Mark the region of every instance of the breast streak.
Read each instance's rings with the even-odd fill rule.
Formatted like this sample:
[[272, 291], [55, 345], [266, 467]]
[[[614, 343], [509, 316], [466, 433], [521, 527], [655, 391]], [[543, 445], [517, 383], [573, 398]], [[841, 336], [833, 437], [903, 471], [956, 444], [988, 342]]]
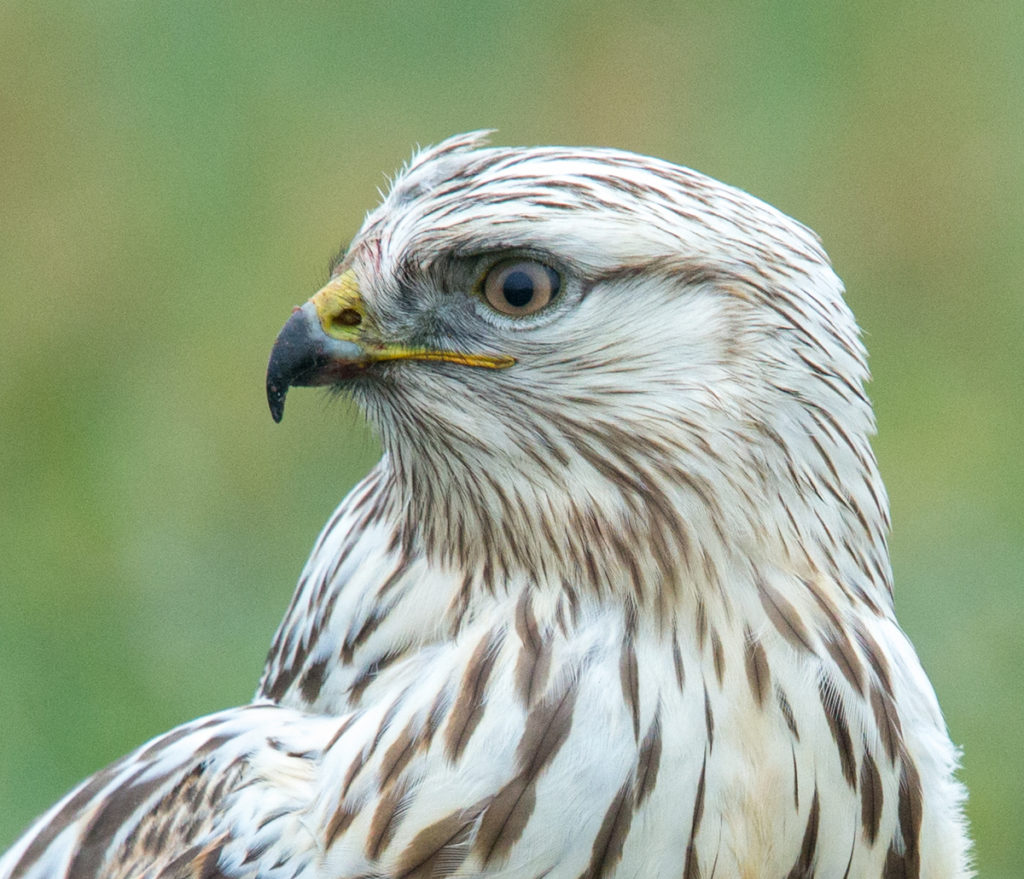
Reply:
[[[684, 639], [679, 648], [685, 679], [679, 687], [669, 651], [654, 644], [642, 650], [641, 691], [644, 704], [656, 703], [662, 719], [663, 737], [660, 771], [648, 812], [638, 824], [649, 845], [664, 849], [665, 855], [649, 875], [674, 875], [690, 868], [688, 875], [729, 875], [748, 877], [787, 874], [798, 858], [811, 808], [814, 768], [792, 734], [773, 687], [769, 685], [759, 698], [743, 659], [748, 647], [745, 633], [719, 629], [719, 662], [706, 641], [703, 650], [699, 639]], [[631, 857], [639, 858], [644, 845], [639, 839], [626, 845], [624, 862]], [[843, 859], [849, 854], [849, 838], [834, 843], [843, 846]], [[801, 779], [798, 766], [806, 769], [807, 779]]]
[[[418, 829], [462, 815], [468, 835], [457, 853], [465, 870], [527, 876], [550, 870], [549, 876], [785, 875], [798, 862], [816, 784], [842, 783], [839, 766], [820, 768], [809, 754], [817, 738], [829, 735], [823, 714], [799, 703], [793, 708], [803, 741], [794, 737], [779, 702], [775, 679], [759, 692], [743, 659], [748, 648], [746, 633], [711, 629], [705, 638], [631, 630], [622, 617], [603, 610], [566, 628], [525, 599], [498, 612], [431, 657], [418, 657], [415, 682], [406, 677], [403, 662], [385, 670], [376, 685], [402, 696], [370, 762], [403, 752], [403, 807], [395, 813], [393, 842], [368, 854], [384, 863], [402, 864], [416, 852]], [[350, 787], [353, 805], [369, 797], [378, 777], [399, 777], [373, 764]], [[817, 856], [827, 847], [841, 847], [842, 864], [849, 856], [850, 836], [818, 841]], [[815, 679], [802, 680], [789, 671], [786, 682], [794, 702]], [[356, 819], [348, 836], [374, 835]], [[399, 749], [403, 734], [417, 747]], [[346, 805], [329, 802], [333, 815]], [[786, 662], [772, 662], [778, 676]]]
[[537, 786], [533, 813], [521, 839], [519, 854], [530, 857], [542, 851], [555, 858], [552, 876], [659, 876], [702, 875], [762, 876], [765, 866], [783, 862], [787, 836], [800, 840], [792, 800], [792, 753], [775, 726], [784, 722], [750, 710], [750, 689], [745, 680], [718, 679], [713, 660], [706, 667], [697, 643], [684, 647], [680, 663], [664, 635], [631, 631], [608, 617], [580, 627], [553, 649], [552, 685], [571, 680], [575, 702], [570, 735]]
[[[549, 864], [553, 876], [625, 876], [728, 875], [756, 877], [787, 873], [798, 858], [808, 819], [813, 782], [795, 790], [796, 761], [801, 760], [774, 695], [759, 706], [741, 661], [716, 662], [712, 653], [692, 639], [680, 647], [678, 659], [663, 634], [630, 633], [607, 617], [579, 627], [568, 636], [547, 632], [552, 664], [527, 711], [542, 717], [544, 700], [568, 692], [573, 702], [571, 726], [556, 754], [538, 772], [530, 793], [528, 819], [508, 851], [504, 866], [510, 870]], [[487, 711], [466, 749], [467, 760], [485, 761], [501, 726], [501, 693], [523, 699], [523, 679], [514, 672], [524, 646], [512, 635], [498, 658], [490, 685]], [[742, 657], [746, 642], [741, 633], [732, 644], [722, 632], [721, 652], [727, 657]], [[515, 757], [528, 766], [524, 751], [531, 737], [529, 718]], [[843, 858], [850, 852], [845, 839]]]
[[[752, 679], [748, 634], [723, 628], [718, 631], [725, 660], [719, 674], [715, 663], [697, 649], [689, 656], [690, 668], [700, 672], [687, 678], [687, 685], [706, 690], [709, 716], [703, 817], [694, 839], [693, 857], [703, 874], [749, 877], [796, 875], [837, 875], [875, 875], [884, 857], [884, 846], [866, 845], [861, 828], [861, 798], [845, 777], [843, 763], [819, 695], [820, 662], [766, 638], [765, 666], [770, 669], [771, 681], [760, 699]], [[854, 700], [845, 699], [845, 729], [853, 744], [851, 753], [860, 754], [860, 744], [866, 740], [865, 715]], [[887, 810], [882, 819], [879, 840], [891, 833], [896, 809]], [[894, 782], [882, 770], [888, 798], [895, 802]]]
[[[720, 807], [709, 809], [709, 822], [701, 844], [708, 857], [717, 858], [721, 867], [734, 868], [741, 877], [763, 877], [767, 864], [782, 870], [788, 869], [799, 845], [797, 796], [794, 791], [794, 777], [792, 740], [777, 710], [757, 710], [751, 705], [750, 690], [745, 683], [726, 677], [721, 690], [711, 701], [717, 732], [710, 752], [706, 798]], [[713, 840], [715, 818], [719, 824], [719, 843]]]

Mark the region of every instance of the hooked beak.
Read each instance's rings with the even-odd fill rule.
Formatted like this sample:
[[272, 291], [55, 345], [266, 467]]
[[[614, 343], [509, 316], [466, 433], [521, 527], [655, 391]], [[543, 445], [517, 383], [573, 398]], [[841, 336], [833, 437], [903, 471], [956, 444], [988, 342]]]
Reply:
[[337, 383], [356, 375], [376, 362], [401, 359], [443, 361], [491, 369], [503, 369], [515, 364], [514, 358], [504, 355], [473, 354], [464, 352], [410, 347], [385, 341], [367, 314], [354, 273], [350, 269], [333, 279], [302, 306], [296, 308], [280, 332], [271, 351], [267, 374], [267, 398], [274, 422], [281, 422], [288, 389], [292, 386], [319, 386]]

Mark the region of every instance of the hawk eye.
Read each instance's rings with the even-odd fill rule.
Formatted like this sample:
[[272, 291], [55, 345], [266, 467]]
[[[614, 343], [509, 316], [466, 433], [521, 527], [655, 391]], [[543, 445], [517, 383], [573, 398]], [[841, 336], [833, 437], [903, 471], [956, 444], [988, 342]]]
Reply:
[[499, 262], [490, 269], [483, 281], [483, 294], [490, 306], [502, 314], [513, 316], [525, 316], [535, 313], [547, 305], [559, 292], [561, 280], [558, 274], [550, 267], [540, 262], [524, 259], [515, 259]]

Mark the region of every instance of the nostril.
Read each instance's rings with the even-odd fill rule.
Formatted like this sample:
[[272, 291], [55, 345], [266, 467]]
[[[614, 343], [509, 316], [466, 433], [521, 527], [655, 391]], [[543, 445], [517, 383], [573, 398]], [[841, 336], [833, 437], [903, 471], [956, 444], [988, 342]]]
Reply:
[[360, 325], [362, 321], [362, 316], [358, 310], [347, 308], [340, 311], [333, 319], [332, 323], [337, 326], [352, 327]]

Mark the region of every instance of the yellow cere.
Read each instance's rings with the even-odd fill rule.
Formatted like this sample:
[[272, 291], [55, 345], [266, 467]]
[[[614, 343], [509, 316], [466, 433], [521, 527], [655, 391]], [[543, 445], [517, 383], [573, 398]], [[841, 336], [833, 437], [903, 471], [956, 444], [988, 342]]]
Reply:
[[365, 311], [357, 279], [353, 272], [349, 270], [331, 280], [312, 297], [321, 325], [325, 333], [336, 338], [350, 338], [353, 333], [358, 333]]

